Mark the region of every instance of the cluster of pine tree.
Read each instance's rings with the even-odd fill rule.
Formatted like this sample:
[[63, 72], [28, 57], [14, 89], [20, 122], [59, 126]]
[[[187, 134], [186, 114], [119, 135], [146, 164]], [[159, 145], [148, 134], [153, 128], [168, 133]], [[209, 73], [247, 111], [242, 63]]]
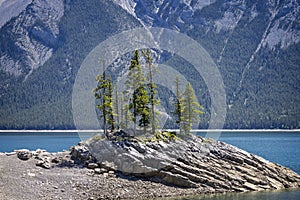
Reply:
[[[112, 132], [114, 132], [115, 128], [126, 129], [128, 128], [130, 124], [133, 124], [134, 136], [138, 130], [137, 126], [145, 133], [148, 131], [154, 135], [158, 126], [156, 117], [157, 113], [155, 108], [160, 102], [157, 95], [157, 85], [153, 82], [153, 77], [157, 70], [153, 62], [153, 58], [151, 54], [151, 50], [149, 49], [143, 51], [135, 50], [129, 67], [126, 82], [126, 90], [119, 94], [118, 89], [113, 87], [111, 76], [107, 75], [104, 68], [105, 64], [103, 62], [103, 74], [98, 75], [96, 78], [98, 84], [94, 91], [95, 99], [96, 97], [98, 103], [96, 107], [101, 113], [100, 118], [103, 118], [103, 126], [104, 132], [108, 137], [108, 129]], [[174, 102], [174, 114], [176, 118], [176, 122], [180, 128], [180, 132], [188, 134], [192, 128], [192, 124], [198, 121], [202, 108], [196, 99], [195, 93], [190, 83], [187, 84], [184, 93], [180, 93], [179, 89], [180, 81], [177, 76], [175, 81], [176, 87], [176, 98]], [[141, 54], [145, 61], [145, 66], [143, 67], [140, 60]], [[147, 71], [145, 74], [143, 70]]]

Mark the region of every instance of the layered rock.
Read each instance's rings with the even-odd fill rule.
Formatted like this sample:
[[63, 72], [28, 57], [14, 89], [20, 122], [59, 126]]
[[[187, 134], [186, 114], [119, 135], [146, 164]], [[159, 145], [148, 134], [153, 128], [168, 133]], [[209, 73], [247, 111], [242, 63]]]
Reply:
[[84, 145], [73, 147], [71, 153], [74, 159], [84, 161], [89, 168], [95, 168], [100, 173], [99, 167], [129, 175], [140, 177], [146, 177], [161, 182], [177, 186], [184, 187], [202, 188], [214, 192], [235, 191], [239, 192], [250, 191], [257, 191], [271, 189], [294, 188], [300, 187], [300, 176], [288, 168], [279, 165], [268, 161], [258, 156], [246, 152], [233, 146], [223, 143], [223, 142], [204, 139], [194, 136], [190, 136], [182, 139], [178, 138], [174, 140], [141, 140], [133, 138], [120, 138], [112, 140], [92, 139], [85, 142]]
[[[223, 192], [238, 192], [268, 190], [288, 188], [300, 188], [300, 175], [287, 168], [268, 161], [258, 156], [246, 152], [233, 146], [217, 141], [202, 138], [191, 135], [187, 137], [178, 137], [166, 132], [156, 137], [131, 137], [127, 135], [114, 136], [108, 140], [100, 137], [94, 137], [75, 146], [69, 151], [54, 153], [50, 153], [43, 150], [30, 151], [25, 149], [21, 150], [17, 150], [11, 153], [5, 153], [7, 158], [17, 157], [25, 163], [33, 163], [38, 167], [33, 170], [47, 170], [42, 173], [52, 173], [58, 170], [66, 170], [72, 174], [75, 169], [80, 169], [83, 173], [87, 173], [87, 180], [93, 177], [98, 181], [110, 180], [112, 178], [121, 182], [123, 176], [127, 180], [138, 180], [158, 184], [172, 188], [190, 188], [183, 191], [195, 192], [188, 194], [193, 194]], [[90, 186], [92, 189], [96, 186]]]

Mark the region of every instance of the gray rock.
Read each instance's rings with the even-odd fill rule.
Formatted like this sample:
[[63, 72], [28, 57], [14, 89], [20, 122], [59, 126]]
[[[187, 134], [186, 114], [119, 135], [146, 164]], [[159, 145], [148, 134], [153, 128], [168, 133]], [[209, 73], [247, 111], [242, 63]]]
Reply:
[[17, 152], [17, 157], [22, 160], [26, 160], [30, 159], [33, 155], [32, 152], [31, 152], [28, 150], [21, 150]]
[[83, 160], [87, 160], [87, 167], [92, 168], [96, 174], [101, 174], [105, 177], [113, 175], [113, 171], [121, 172], [126, 175], [153, 178], [162, 182], [182, 187], [196, 188], [201, 187], [210, 188], [215, 191], [238, 191], [242, 192], [249, 191], [257, 191], [271, 189], [293, 188], [300, 187], [300, 176], [294, 172], [284, 167], [267, 161], [259, 157], [246, 152], [230, 145], [212, 140], [204, 140], [195, 136], [191, 136], [174, 141], [162, 142], [164, 141], [142, 143], [125, 137], [125, 140], [130, 144], [122, 146], [121, 142], [117, 141], [101, 140], [102, 141], [88, 140], [79, 146], [73, 147], [72, 156], [76, 159]]
[[170, 172], [162, 172], [158, 174], [160, 175], [158, 176], [162, 177], [162, 180], [167, 183], [182, 187], [197, 187], [197, 184], [191, 181], [186, 177], [182, 175], [178, 174], [173, 174]]
[[58, 157], [56, 157], [51, 160], [52, 163], [56, 163], [56, 164], [60, 163], [62, 159]]
[[48, 158], [44, 158], [40, 160], [36, 163], [36, 167], [37, 166], [41, 167], [45, 169], [50, 169], [51, 168], [51, 164]]
[[92, 155], [88, 148], [87, 147], [87, 146], [82, 145], [78, 145], [76, 146], [71, 147], [71, 158], [76, 161], [75, 162], [79, 163], [83, 163], [88, 162], [88, 161], [93, 159]]
[[92, 169], [94, 169], [98, 167], [98, 164], [96, 163], [88, 163], [87, 168]]
[[131, 146], [132, 147], [140, 153], [144, 154], [146, 152], [146, 148], [144, 147], [145, 146], [139, 143], [131, 143], [130, 147]]
[[95, 168], [94, 171], [96, 174], [101, 174], [102, 172], [101, 173], [101, 168]]

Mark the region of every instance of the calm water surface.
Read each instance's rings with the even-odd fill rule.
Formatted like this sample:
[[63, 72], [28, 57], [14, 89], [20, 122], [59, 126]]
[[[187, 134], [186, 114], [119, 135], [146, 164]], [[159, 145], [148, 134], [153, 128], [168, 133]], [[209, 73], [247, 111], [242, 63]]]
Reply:
[[[288, 190], [270, 191], [258, 192], [238, 193], [217, 194], [211, 195], [203, 195], [187, 197], [182, 197], [167, 199], [170, 200], [300, 200], [300, 190], [298, 189], [296, 190]], [[161, 199], [164, 200], [168, 200], [166, 199]]]
[[79, 139], [78, 133], [70, 132], [22, 132], [18, 133], [12, 132], [14, 133], [0, 133], [0, 152], [10, 152], [16, 149], [24, 149], [35, 150], [39, 148], [41, 149], [45, 149], [50, 152], [55, 152], [65, 150], [69, 150], [70, 146], [75, 145], [80, 141], [80, 137]]

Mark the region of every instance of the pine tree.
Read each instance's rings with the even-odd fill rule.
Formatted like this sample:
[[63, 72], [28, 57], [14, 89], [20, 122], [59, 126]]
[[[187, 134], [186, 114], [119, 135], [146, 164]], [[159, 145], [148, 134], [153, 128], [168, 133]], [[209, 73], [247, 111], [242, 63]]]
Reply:
[[95, 107], [100, 110], [101, 115], [99, 116], [103, 118], [103, 125], [104, 133], [107, 137], [107, 130], [106, 126], [107, 122], [106, 117], [106, 110], [104, 106], [105, 99], [104, 101], [103, 95], [105, 91], [104, 85], [105, 83], [104, 75], [98, 75], [96, 78], [97, 83], [98, 83], [96, 88], [93, 90], [95, 98], [99, 101], [99, 104]]
[[141, 85], [140, 87], [135, 90], [134, 94], [134, 98], [136, 102], [136, 105], [139, 118], [139, 126], [144, 128], [144, 134], [146, 131], [146, 129], [150, 123], [150, 117], [149, 98], [147, 90], [145, 85]]
[[112, 133], [115, 129], [115, 124], [114, 115], [115, 117], [113, 106], [113, 87], [111, 77], [109, 76], [106, 81], [107, 83], [107, 93], [105, 95], [106, 101], [106, 105], [108, 117], [108, 121], [107, 121], [110, 126], [110, 129]]
[[157, 98], [157, 87], [155, 83], [153, 81], [153, 76], [156, 71], [156, 69], [154, 65], [153, 64], [153, 59], [151, 55], [151, 50], [149, 49], [145, 50], [147, 51], [142, 51], [144, 58], [146, 61], [146, 68], [148, 68], [148, 80], [149, 96], [150, 110], [151, 110], [150, 114], [151, 118], [151, 130], [152, 134], [154, 134], [157, 126], [156, 122], [155, 113], [155, 106], [159, 104], [159, 100]]
[[103, 64], [103, 74], [97, 76], [96, 78], [97, 84], [98, 82], [97, 87], [93, 90], [95, 98], [99, 101], [99, 104], [95, 107], [100, 110], [101, 115], [99, 116], [103, 118], [103, 125], [104, 133], [108, 138], [108, 131], [107, 133], [108, 125], [109, 125], [112, 132], [114, 131], [114, 119], [112, 97], [113, 93], [112, 82], [110, 77], [108, 78], [107, 79], [104, 66], [104, 62]]
[[173, 112], [175, 116], [176, 120], [176, 124], [177, 124], [180, 130], [180, 133], [182, 133], [182, 119], [183, 107], [182, 102], [183, 104], [182, 94], [181, 94], [179, 89], [180, 81], [178, 76], [177, 76], [174, 82], [175, 82], [176, 92], [176, 97], [174, 103], [174, 112]]
[[195, 93], [190, 83], [189, 82], [186, 86], [186, 87], [185, 91], [183, 95], [184, 97], [183, 101], [182, 124], [182, 129], [186, 132], [184, 133], [189, 134], [193, 124], [199, 120], [199, 115], [204, 113], [201, 110], [202, 108], [200, 104], [198, 103], [196, 98]]
[[121, 117], [120, 108], [119, 110], [120, 106], [119, 94], [117, 85], [116, 84], [115, 90], [115, 94], [113, 99], [115, 112], [116, 120], [117, 127], [118, 126], [120, 126]]
[[129, 110], [131, 110], [132, 114], [132, 120], [134, 124], [134, 136], [136, 133], [136, 125], [139, 117], [141, 118], [139, 121], [139, 125], [140, 125], [145, 128], [148, 124], [147, 119], [148, 118], [146, 110], [147, 110], [147, 106], [148, 102], [145, 100], [149, 97], [144, 97], [147, 96], [147, 92], [145, 86], [145, 78], [143, 75], [142, 71], [142, 67], [140, 63], [140, 58], [139, 51], [135, 49], [134, 54], [129, 67], [128, 78], [126, 82], [127, 90], [127, 95], [131, 93], [129, 92], [133, 92], [133, 93], [132, 97], [128, 100], [130, 101], [129, 106]]

